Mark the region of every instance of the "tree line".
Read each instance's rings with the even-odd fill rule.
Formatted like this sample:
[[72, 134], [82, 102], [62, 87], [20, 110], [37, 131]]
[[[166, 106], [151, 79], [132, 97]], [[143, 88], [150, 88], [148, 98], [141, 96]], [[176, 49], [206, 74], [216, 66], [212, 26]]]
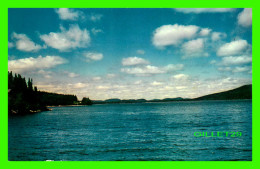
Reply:
[[12, 72], [8, 72], [8, 113], [11, 114], [28, 114], [48, 110], [46, 106], [69, 105], [81, 104], [84, 105], [91, 105], [92, 101], [88, 98], [84, 97], [80, 103], [76, 95], [61, 94], [53, 93], [51, 93], [42, 91], [38, 91], [37, 87], [33, 85], [33, 80], [30, 78], [27, 80], [19, 74], [13, 74]]

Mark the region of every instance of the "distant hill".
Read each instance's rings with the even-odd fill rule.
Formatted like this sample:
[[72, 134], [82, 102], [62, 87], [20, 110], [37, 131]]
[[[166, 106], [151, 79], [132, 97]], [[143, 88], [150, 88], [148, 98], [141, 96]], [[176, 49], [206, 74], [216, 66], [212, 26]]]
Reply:
[[200, 97], [193, 99], [194, 100], [227, 100], [244, 99], [252, 99], [252, 84], [248, 85], [246, 85], [230, 90], [218, 93], [211, 94]]
[[251, 84], [249, 85], [245, 85], [238, 88], [222, 92], [218, 93], [211, 94], [203, 96], [193, 99], [177, 97], [175, 98], [155, 99], [151, 100], [139, 99], [131, 99], [123, 100], [116, 98], [109, 99], [102, 101], [104, 100], [93, 100], [93, 104], [109, 104], [128, 103], [137, 103], [156, 102], [165, 102], [184, 101], [188, 101], [207, 100], [226, 100], [245, 99], [252, 99], [252, 86]]
[[129, 99], [123, 100], [116, 98], [112, 98], [114, 99], [108, 99], [103, 101], [101, 100], [93, 100], [93, 103], [96, 104], [101, 104], [116, 103], [141, 103], [146, 102], [148, 101], [144, 99], [140, 99], [134, 100], [136, 99]]
[[105, 102], [112, 103], [117, 103], [121, 102], [121, 100], [117, 98], [111, 98], [113, 99], [109, 99], [105, 100]]
[[171, 98], [159, 99], [148, 100], [148, 102], [166, 102], [179, 101], [187, 101], [192, 99], [186, 99], [179, 97], [175, 98]]

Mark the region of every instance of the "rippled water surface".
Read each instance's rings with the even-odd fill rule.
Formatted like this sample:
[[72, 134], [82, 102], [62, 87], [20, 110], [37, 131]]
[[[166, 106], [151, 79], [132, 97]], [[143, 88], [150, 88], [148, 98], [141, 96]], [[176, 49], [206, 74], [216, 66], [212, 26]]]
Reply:
[[[198, 102], [179, 102], [157, 103], [125, 104], [113, 104], [86, 106], [70, 107], [52, 107], [53, 110], [32, 115], [9, 117], [9, 160], [31, 160], [35, 161], [42, 160], [68, 161], [133, 160], [179, 160], [192, 161], [197, 160], [201, 161], [210, 160], [252, 160], [252, 101], [200, 101]], [[233, 131], [242, 133], [242, 137], [195, 137], [193, 132], [216, 132], [219, 131]]]

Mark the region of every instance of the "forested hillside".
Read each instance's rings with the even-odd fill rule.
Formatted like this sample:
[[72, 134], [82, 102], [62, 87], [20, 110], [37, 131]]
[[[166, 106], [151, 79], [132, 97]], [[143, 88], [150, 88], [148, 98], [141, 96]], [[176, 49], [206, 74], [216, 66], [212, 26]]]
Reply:
[[51, 93], [40, 91], [38, 91], [37, 87], [33, 85], [33, 80], [30, 78], [27, 80], [19, 74], [13, 74], [12, 72], [8, 72], [8, 113], [11, 114], [26, 114], [38, 112], [48, 110], [46, 106], [57, 105], [71, 105], [78, 101], [77, 96], [73, 95], [67, 95], [61, 94]]

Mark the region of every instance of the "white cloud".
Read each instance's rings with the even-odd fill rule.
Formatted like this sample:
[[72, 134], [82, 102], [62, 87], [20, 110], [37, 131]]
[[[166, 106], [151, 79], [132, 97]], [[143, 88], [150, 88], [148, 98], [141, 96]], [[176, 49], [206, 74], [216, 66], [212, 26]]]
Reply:
[[71, 88], [78, 89], [84, 88], [88, 86], [89, 85], [85, 83], [77, 82], [79, 83], [69, 84], [67, 85]]
[[145, 51], [140, 49], [136, 51], [138, 53], [136, 54], [141, 54], [141, 55], [145, 54]]
[[122, 72], [129, 74], [133, 74], [137, 76], [147, 76], [155, 74], [161, 74], [166, 72], [162, 70], [158, 67], [150, 65], [145, 65], [147, 66], [140, 67], [126, 68], [122, 68], [121, 71]]
[[78, 77], [80, 75], [72, 72], [69, 72], [68, 75], [68, 77], [75, 78], [73, 77]]
[[179, 90], [186, 89], [188, 87], [186, 86], [176, 86], [176, 89]]
[[12, 35], [12, 38], [16, 40], [16, 48], [19, 50], [27, 52], [35, 52], [43, 48], [45, 48], [40, 45], [36, 44], [29, 38], [24, 34], [18, 34], [14, 32]]
[[66, 51], [70, 49], [81, 48], [85, 48], [89, 46], [91, 39], [88, 30], [86, 29], [81, 30], [78, 25], [71, 25], [68, 31], [65, 28], [61, 27], [61, 32], [56, 33], [52, 32], [48, 34], [42, 35], [40, 37], [47, 45], [53, 48], [57, 49], [61, 51]]
[[250, 66], [239, 66], [235, 67], [231, 68], [233, 67], [219, 67], [218, 69], [219, 71], [223, 71], [237, 73], [246, 72], [250, 73], [252, 71], [252, 67]]
[[111, 89], [110, 88], [110, 86], [102, 85], [100, 85], [96, 87], [96, 89], [103, 90]]
[[151, 75], [167, 73], [175, 71], [182, 70], [184, 66], [183, 64], [179, 64], [173, 65], [175, 64], [170, 64], [163, 67], [159, 67], [150, 65], [145, 65], [136, 67], [126, 68], [122, 68], [121, 71], [122, 72], [129, 74], [132, 74], [138, 76], [151, 76]]
[[66, 60], [58, 56], [47, 56], [45, 57], [39, 56], [36, 58], [31, 57], [22, 59], [14, 60], [9, 60], [8, 63], [8, 69], [9, 71], [13, 71], [17, 73], [20, 73], [34, 70], [41, 69], [45, 69], [54, 67], [57, 65], [63, 64], [67, 62]]
[[175, 78], [173, 79], [180, 80], [187, 80], [189, 76], [185, 74], [178, 74], [171, 77]]
[[127, 66], [142, 65], [150, 64], [148, 63], [150, 62], [142, 58], [136, 57], [129, 57], [127, 58], [123, 58], [122, 61], [122, 65]]
[[220, 40], [226, 38], [227, 35], [225, 33], [217, 32], [213, 32], [211, 36], [211, 40], [214, 41]]
[[100, 20], [103, 16], [104, 15], [98, 14], [91, 14], [90, 19], [91, 20], [95, 22]]
[[75, 73], [74, 72], [64, 71], [64, 75], [65, 73], [68, 77], [73, 78], [80, 76], [79, 74]]
[[221, 61], [220, 65], [227, 65], [225, 66], [230, 65], [236, 65], [247, 64], [252, 62], [252, 57], [250, 56], [230, 56], [226, 57], [223, 57], [222, 59], [222, 63]]
[[102, 33], [104, 31], [101, 29], [92, 28], [91, 31], [94, 35], [99, 34], [97, 33]]
[[58, 14], [60, 19], [65, 20], [77, 20], [79, 18], [80, 14], [79, 12], [72, 9], [64, 8], [58, 8], [60, 9], [55, 9], [55, 12]]
[[251, 78], [233, 77], [235, 78], [230, 77], [216, 76], [209, 78], [205, 79], [201, 77], [188, 76], [188, 78], [185, 78], [185, 73], [184, 76], [180, 75], [175, 78], [163, 79], [159, 76], [155, 77], [142, 79], [142, 81], [140, 77], [133, 79], [129, 81], [125, 81], [126, 79], [122, 81], [113, 80], [105, 81], [77, 81], [65, 83], [56, 78], [54, 83], [49, 81], [38, 83], [40, 82], [34, 81], [39, 90], [51, 91], [52, 92], [65, 93], [76, 94], [79, 99], [86, 96], [94, 100], [100, 100], [112, 98], [129, 99], [138, 99], [142, 98], [147, 99], [158, 99], [178, 97], [188, 98], [192, 98], [197, 97], [204, 95], [223, 91], [231, 89], [247, 84], [251, 83]]
[[97, 76], [95, 77], [93, 77], [92, 80], [97, 81], [101, 80], [101, 77]]
[[219, 56], [223, 56], [236, 55], [240, 54], [245, 51], [248, 47], [249, 46], [246, 40], [235, 40], [237, 41], [233, 41], [229, 43], [227, 43], [223, 45], [218, 49], [217, 54]]
[[86, 60], [87, 62], [94, 61], [102, 60], [103, 58], [103, 54], [102, 53], [90, 52], [86, 52], [88, 53], [84, 53], [84, 55], [86, 58]]
[[235, 67], [232, 71], [232, 72], [236, 73], [239, 72], [237, 73], [241, 72], [244, 72], [251, 71], [252, 67], [251, 69], [251, 66], [244, 66], [242, 67]]
[[193, 25], [189, 25], [187, 26], [175, 24], [176, 25], [164, 25], [158, 28], [154, 31], [152, 41], [154, 46], [159, 47], [157, 48], [162, 48], [166, 46], [175, 45], [177, 45], [184, 40], [193, 38], [196, 34], [199, 28], [198, 26]]
[[161, 69], [165, 71], [165, 72], [169, 72], [181, 70], [185, 67], [184, 66], [183, 64], [174, 64], [176, 65], [172, 64], [170, 64], [166, 66]]
[[208, 55], [208, 53], [204, 52], [204, 39], [200, 38], [199, 39], [191, 40], [187, 42], [182, 45], [182, 51], [184, 54], [183, 58], [198, 57], [207, 57]]
[[8, 42], [8, 48], [13, 48], [14, 47], [14, 43], [10, 42]]
[[221, 71], [232, 71], [231, 67], [219, 67], [218, 70]]
[[197, 13], [195, 14], [202, 13], [220, 13], [227, 12], [231, 12], [235, 10], [234, 8], [174, 8], [176, 11], [186, 13]]
[[201, 30], [199, 34], [201, 36], [208, 36], [212, 30], [208, 28], [205, 28], [201, 29]]
[[238, 24], [244, 27], [248, 27], [252, 25], [252, 8], [245, 8], [240, 14], [239, 12], [238, 19]]
[[41, 71], [40, 69], [37, 73], [41, 75], [45, 78], [49, 79], [52, 78], [51, 74], [53, 73], [50, 71], [46, 71], [41, 69]]
[[160, 86], [164, 84], [162, 82], [154, 81], [150, 84], [153, 86]]

